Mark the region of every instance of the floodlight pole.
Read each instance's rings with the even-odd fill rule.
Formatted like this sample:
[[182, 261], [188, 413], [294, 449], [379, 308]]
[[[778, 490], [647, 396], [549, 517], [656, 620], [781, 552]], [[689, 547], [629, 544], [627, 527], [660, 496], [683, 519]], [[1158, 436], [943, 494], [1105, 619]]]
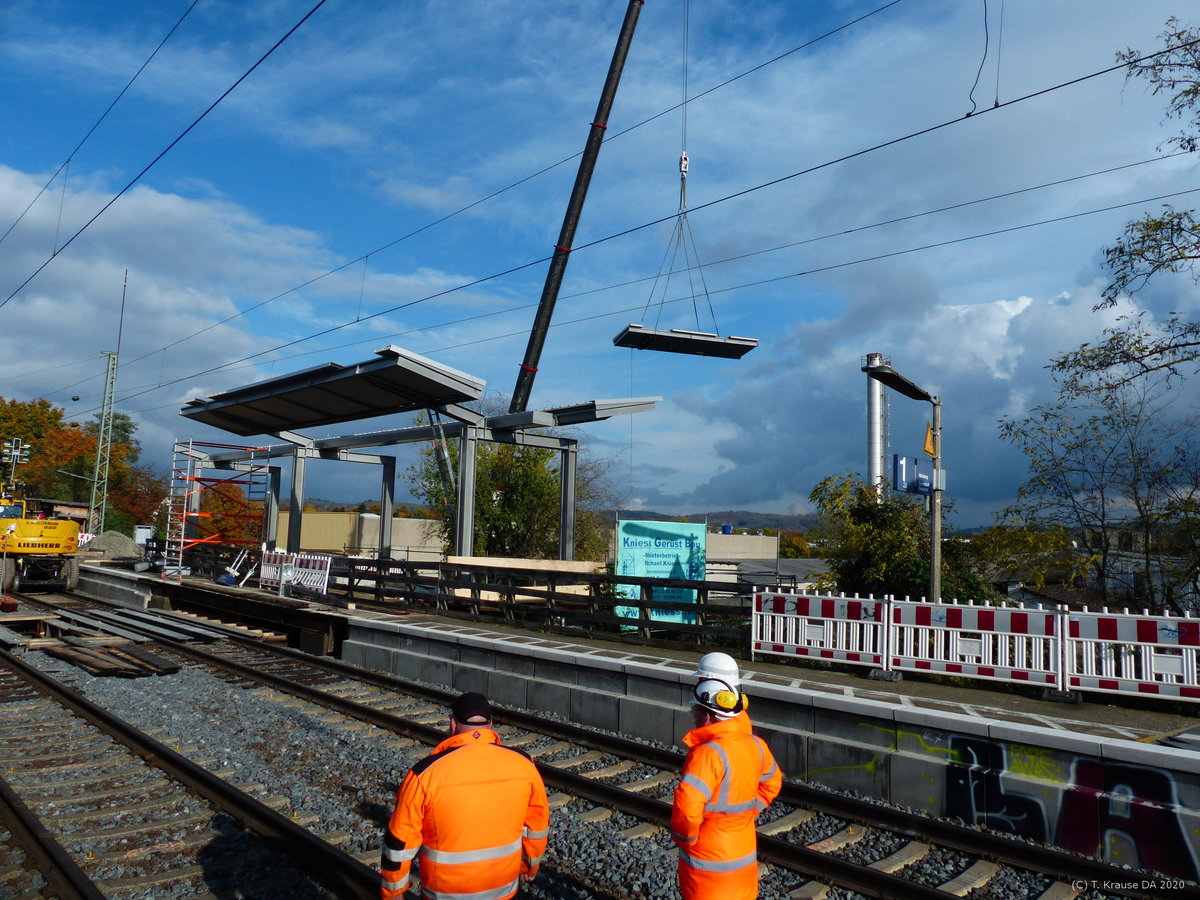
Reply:
[[929, 602], [941, 602], [941, 523], [942, 493], [944, 480], [941, 463], [941, 400], [901, 375], [889, 366], [880, 362], [881, 357], [873, 354], [862, 369], [869, 377], [912, 399], [928, 402], [932, 405], [932, 424], [933, 474], [930, 499], [931, 537], [930, 559]]
[[574, 237], [622, 72], [644, 0], [630, 0], [597, 109], [581, 159], [577, 176], [550, 264], [545, 284], [511, 400], [509, 413], [526, 412], [534, 380], [573, 242]]
[[941, 602], [941, 559], [942, 555], [941, 540], [941, 516], [943, 484], [943, 474], [941, 464], [941, 414], [942, 404], [939, 396], [933, 396], [930, 401], [932, 406], [933, 482], [930, 501], [931, 519], [931, 547], [930, 602]]

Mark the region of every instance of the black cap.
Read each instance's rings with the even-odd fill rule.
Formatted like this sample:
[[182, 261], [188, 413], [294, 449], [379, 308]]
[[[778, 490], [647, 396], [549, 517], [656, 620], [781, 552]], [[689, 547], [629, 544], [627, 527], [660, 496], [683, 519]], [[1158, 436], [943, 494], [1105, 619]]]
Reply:
[[468, 692], [460, 696], [451, 707], [451, 713], [458, 722], [465, 723], [474, 718], [484, 718], [488, 720], [492, 720], [492, 709], [488, 700], [482, 694], [475, 692]]

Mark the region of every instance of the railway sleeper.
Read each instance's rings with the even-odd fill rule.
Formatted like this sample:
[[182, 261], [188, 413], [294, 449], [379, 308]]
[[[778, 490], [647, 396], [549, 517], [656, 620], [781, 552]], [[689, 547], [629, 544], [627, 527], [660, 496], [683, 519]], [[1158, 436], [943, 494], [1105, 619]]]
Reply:
[[870, 864], [870, 867], [890, 874], [894, 873], [918, 861], [928, 854], [932, 848], [930, 844], [912, 840], [890, 855]]
[[757, 831], [762, 834], [769, 835], [775, 835], [785, 833], [810, 821], [815, 815], [813, 811], [805, 809], [795, 809], [790, 813], [777, 819], [759, 825]]
[[854, 844], [861, 840], [869, 830], [861, 825], [848, 825], [847, 827], [827, 837], [807, 845], [808, 849], [824, 853], [832, 853]]
[[938, 886], [938, 889], [955, 896], [964, 896], [973, 890], [983, 887], [999, 872], [1000, 866], [996, 863], [986, 860], [979, 860], [970, 866], [954, 878]]

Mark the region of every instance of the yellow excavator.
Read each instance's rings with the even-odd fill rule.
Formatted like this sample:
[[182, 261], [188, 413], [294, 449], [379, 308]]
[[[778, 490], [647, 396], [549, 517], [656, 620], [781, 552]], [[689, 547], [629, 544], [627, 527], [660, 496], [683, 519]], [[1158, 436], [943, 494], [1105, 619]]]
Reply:
[[40, 513], [31, 513], [24, 498], [19, 493], [17, 483], [0, 485], [0, 591], [57, 590], [74, 590], [79, 580], [78, 538], [80, 525], [67, 519], [47, 517]]

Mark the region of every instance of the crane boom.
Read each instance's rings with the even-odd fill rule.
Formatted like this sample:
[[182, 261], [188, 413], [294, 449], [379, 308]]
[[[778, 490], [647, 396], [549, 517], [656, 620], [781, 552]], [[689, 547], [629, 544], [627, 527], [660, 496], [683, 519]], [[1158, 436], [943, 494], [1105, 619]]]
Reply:
[[591, 126], [561, 230], [550, 264], [542, 294], [512, 397], [509, 413], [526, 412], [534, 380], [581, 213], [622, 72], [644, 0], [630, 0], [594, 119]]

